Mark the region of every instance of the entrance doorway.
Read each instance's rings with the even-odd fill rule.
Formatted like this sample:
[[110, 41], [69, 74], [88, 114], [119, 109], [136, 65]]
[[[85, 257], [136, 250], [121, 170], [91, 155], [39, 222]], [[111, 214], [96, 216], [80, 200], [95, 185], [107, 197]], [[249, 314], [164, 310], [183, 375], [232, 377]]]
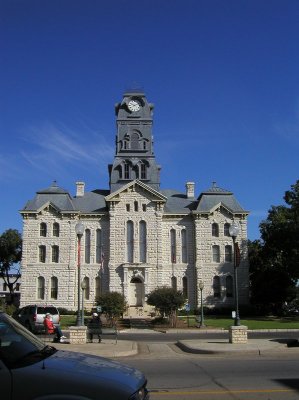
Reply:
[[143, 306], [144, 294], [144, 287], [143, 283], [141, 279], [137, 277], [133, 277], [130, 283], [129, 290], [129, 305], [132, 306], [137, 307], [141, 307]]

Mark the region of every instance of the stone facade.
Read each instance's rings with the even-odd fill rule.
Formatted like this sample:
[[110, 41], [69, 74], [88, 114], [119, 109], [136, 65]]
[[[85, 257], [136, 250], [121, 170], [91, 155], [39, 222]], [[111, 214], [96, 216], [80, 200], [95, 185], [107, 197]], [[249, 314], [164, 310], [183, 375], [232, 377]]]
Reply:
[[152, 121], [153, 104], [148, 103], [143, 92], [129, 92], [124, 94], [123, 101], [116, 106], [117, 124], [116, 157], [109, 167], [110, 189], [85, 192], [84, 182], [78, 182], [76, 195], [72, 196], [54, 182], [49, 188], [38, 191], [33, 199], [29, 201], [21, 212], [23, 219], [23, 244], [21, 305], [45, 302], [73, 310], [77, 309], [78, 277], [78, 239], [74, 228], [79, 220], [83, 223], [85, 230], [80, 243], [80, 272], [87, 286], [84, 292], [84, 304], [87, 309], [96, 306], [96, 296], [108, 291], [116, 291], [125, 295], [128, 305], [128, 315], [149, 315], [151, 310], [146, 303], [146, 295], [159, 286], [171, 286], [183, 291], [192, 309], [199, 306], [199, 293], [198, 284], [200, 280], [204, 282], [203, 295], [205, 306], [234, 307], [233, 279], [234, 273], [232, 240], [227, 231], [232, 221], [238, 222], [241, 231], [236, 239], [240, 249], [240, 264], [238, 268], [239, 298], [240, 305], [248, 303], [247, 212], [239, 205], [232, 192], [220, 188], [215, 184], [195, 198], [195, 184], [187, 181], [185, 193], [172, 190], [161, 190], [159, 180], [160, 166], [156, 164], [153, 150]]

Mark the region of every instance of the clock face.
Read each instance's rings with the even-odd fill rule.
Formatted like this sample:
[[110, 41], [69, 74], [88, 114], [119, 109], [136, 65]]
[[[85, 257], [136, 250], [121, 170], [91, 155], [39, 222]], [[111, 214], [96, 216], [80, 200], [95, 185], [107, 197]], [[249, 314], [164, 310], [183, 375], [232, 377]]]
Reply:
[[141, 106], [142, 105], [138, 102], [140, 101], [134, 100], [130, 100], [128, 104], [128, 107], [130, 111], [135, 112], [139, 110], [140, 110]]

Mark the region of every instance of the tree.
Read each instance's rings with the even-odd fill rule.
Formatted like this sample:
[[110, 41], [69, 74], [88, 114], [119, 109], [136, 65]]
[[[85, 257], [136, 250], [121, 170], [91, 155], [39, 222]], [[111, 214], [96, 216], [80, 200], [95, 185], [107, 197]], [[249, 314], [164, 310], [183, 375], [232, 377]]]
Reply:
[[7, 303], [13, 303], [14, 297], [15, 284], [19, 280], [20, 276], [20, 264], [22, 252], [22, 241], [21, 234], [17, 230], [11, 229], [7, 229], [0, 237], [0, 276], [4, 281], [8, 288], [10, 293], [10, 299]]
[[102, 310], [107, 316], [111, 323], [113, 324], [116, 318], [122, 315], [126, 308], [126, 303], [125, 299], [123, 295], [117, 292], [108, 292], [98, 297], [97, 302], [98, 300], [98, 305], [101, 306]]
[[260, 224], [261, 240], [249, 242], [250, 282], [251, 280], [251, 298], [253, 303], [265, 305], [270, 304], [275, 310], [279, 310], [285, 302], [291, 301], [296, 295], [296, 288], [299, 278], [299, 180], [291, 186], [291, 190], [285, 192], [284, 199], [287, 205], [272, 206], [268, 213], [267, 219]]
[[156, 289], [149, 294], [147, 298], [147, 303], [155, 307], [163, 317], [164, 313], [169, 319], [172, 327], [175, 327], [176, 323], [176, 314], [177, 310], [183, 306], [186, 300], [182, 292], [168, 287], [162, 287]]

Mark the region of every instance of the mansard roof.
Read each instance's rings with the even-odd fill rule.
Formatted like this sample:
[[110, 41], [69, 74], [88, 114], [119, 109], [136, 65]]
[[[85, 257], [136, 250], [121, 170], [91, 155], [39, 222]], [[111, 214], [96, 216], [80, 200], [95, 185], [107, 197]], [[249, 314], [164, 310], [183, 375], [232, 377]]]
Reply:
[[202, 212], [204, 213], [212, 211], [219, 204], [223, 206], [233, 213], [237, 213], [248, 214], [248, 211], [245, 211], [236, 199], [231, 191], [218, 187], [214, 181], [212, 186], [206, 190], [201, 193], [198, 199], [198, 204], [195, 212]]
[[179, 192], [175, 190], [171, 189], [164, 189], [166, 190], [161, 190], [161, 193], [168, 199], [164, 208], [164, 212], [168, 214], [188, 214], [192, 209], [193, 211], [196, 207], [196, 199], [194, 198], [188, 198], [185, 193]]
[[107, 195], [109, 195], [110, 191], [108, 190], [103, 190], [97, 189], [90, 192], [86, 192], [83, 196], [73, 198], [73, 202], [76, 208], [76, 210], [80, 210], [82, 212], [103, 212], [107, 211], [106, 201], [105, 199]]
[[62, 188], [57, 185], [56, 181], [54, 181], [51, 186], [45, 189], [40, 190], [36, 192], [36, 196], [32, 200], [28, 201], [24, 208], [21, 212], [26, 212], [32, 211], [32, 212], [36, 211], [40, 209], [46, 204], [51, 204], [57, 209], [63, 211], [74, 211], [75, 209], [72, 199], [68, 191]]
[[220, 205], [227, 209], [229, 212], [234, 213], [249, 214], [244, 210], [236, 199], [231, 191], [218, 187], [215, 182], [210, 188], [202, 192], [198, 198], [188, 198], [186, 194], [173, 189], [166, 189], [158, 191], [139, 180], [135, 180], [128, 183], [115, 191], [97, 189], [89, 192], [85, 192], [82, 196], [78, 196], [72, 197], [68, 191], [58, 186], [55, 180], [50, 187], [37, 191], [35, 196], [32, 200], [28, 201], [21, 213], [32, 212], [37, 212], [45, 206], [50, 204], [59, 211], [64, 212], [102, 213], [108, 211], [107, 202], [118, 199], [121, 192], [135, 185], [137, 185], [152, 195], [153, 201], [157, 201], [165, 203], [164, 210], [164, 214], [181, 214], [185, 215], [191, 212], [198, 213], [210, 213]]

